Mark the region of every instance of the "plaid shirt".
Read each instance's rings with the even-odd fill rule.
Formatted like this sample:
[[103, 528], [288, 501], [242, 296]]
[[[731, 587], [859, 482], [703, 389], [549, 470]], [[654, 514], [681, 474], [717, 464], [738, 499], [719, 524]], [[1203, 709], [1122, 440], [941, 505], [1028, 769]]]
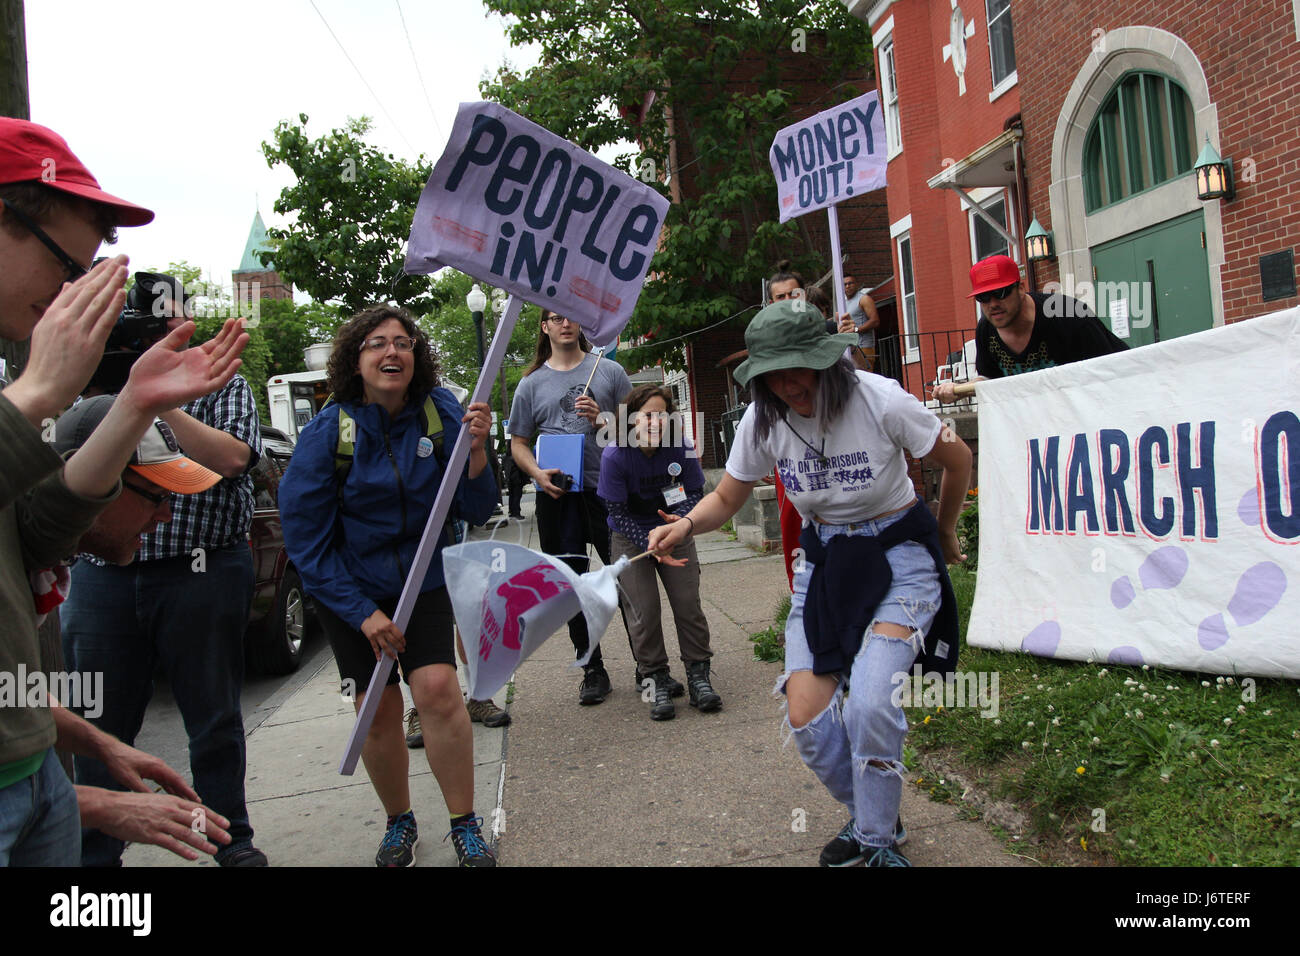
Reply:
[[216, 549], [244, 544], [251, 525], [254, 506], [252, 470], [260, 458], [262, 450], [257, 409], [252, 389], [242, 376], [237, 375], [223, 389], [182, 406], [182, 410], [200, 422], [231, 435], [248, 444], [252, 452], [247, 469], [240, 477], [224, 479], [205, 492], [191, 495], [171, 494], [172, 521], [144, 538], [136, 559], [143, 561], [190, 555], [194, 548]]

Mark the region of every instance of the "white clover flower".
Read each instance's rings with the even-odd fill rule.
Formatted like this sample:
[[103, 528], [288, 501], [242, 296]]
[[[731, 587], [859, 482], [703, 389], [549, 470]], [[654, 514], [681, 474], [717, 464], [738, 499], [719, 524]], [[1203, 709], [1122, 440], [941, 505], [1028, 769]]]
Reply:
[[1027, 721], [1026, 726], [1030, 728], [1034, 727], [1035, 725], [1034, 721], [1030, 720], [1031, 721]]
[[1053, 726], [1060, 726], [1060, 717], [1053, 717], [1052, 722]]
[[1224, 726], [1231, 726], [1234, 720], [1230, 717], [1227, 717], [1223, 719]]
[[1167, 725], [1170, 731], [1173, 731], [1175, 726], [1172, 722]]
[[1124, 686], [1129, 687], [1135, 686], [1138, 682], [1129, 677], [1124, 680]]
[[1267, 709], [1263, 712], [1264, 716], [1271, 716], [1273, 712], [1272, 711], [1271, 709]]
[[1028, 740], [1022, 741], [1021, 745], [1023, 749], [1027, 750], [1031, 749], [1031, 743]]
[[1229, 685], [1233, 685], [1235, 682], [1233, 677], [1227, 677], [1225, 683]]
[[1221, 685], [1224, 684], [1224, 677], [1220, 676], [1216, 678], [1216, 683]]
[[1049, 704], [1047, 708], [1048, 712], [1054, 712], [1054, 705]]
[[1136, 719], [1143, 719], [1143, 711], [1139, 710], [1134, 711], [1134, 715]]
[[1213, 748], [1217, 748], [1220, 746], [1220, 742], [1216, 739], [1212, 739], [1210, 742], [1210, 746]]
[[1143, 684], [1139, 683], [1137, 686], [1139, 690], [1145, 691], [1146, 689], [1145, 684]]
[[1140, 668], [1144, 671], [1148, 671], [1150, 669], [1148, 664], [1142, 664]]
[[1237, 706], [1237, 712], [1240, 714], [1246, 714], [1246, 707], [1242, 704]]
[[1201, 686], [1207, 688], [1211, 685], [1210, 684], [1208, 680], [1202, 680], [1201, 682]]
[[1045, 689], [1043, 684], [1038, 684], [1037, 686], [1037, 690], [1041, 691]]
[[1108, 675], [1108, 668], [1103, 668], [1098, 672], [1097, 676], [1103, 677]]
[[993, 725], [996, 726], [1000, 726], [1001, 722], [1000, 718], [995, 718], [993, 721]]
[[1175, 689], [1174, 685], [1166, 685], [1166, 690], [1169, 691], [1174, 691]]
[[1101, 742], [1099, 736], [1093, 736], [1090, 742], [1092, 746], [1098, 746]]

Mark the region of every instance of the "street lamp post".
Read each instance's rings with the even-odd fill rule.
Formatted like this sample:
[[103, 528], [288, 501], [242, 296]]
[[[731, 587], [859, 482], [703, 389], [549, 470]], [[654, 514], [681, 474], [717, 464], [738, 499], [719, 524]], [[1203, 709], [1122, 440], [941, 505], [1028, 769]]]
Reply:
[[466, 303], [471, 313], [475, 328], [478, 360], [480, 369], [484, 365], [485, 353], [484, 324], [484, 311], [487, 299], [480, 286], [476, 282], [466, 297]]

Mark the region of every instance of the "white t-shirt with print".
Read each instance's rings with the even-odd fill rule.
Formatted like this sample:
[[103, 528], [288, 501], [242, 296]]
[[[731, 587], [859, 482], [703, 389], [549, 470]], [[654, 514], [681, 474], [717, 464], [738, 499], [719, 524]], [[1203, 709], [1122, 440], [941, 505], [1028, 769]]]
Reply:
[[934, 447], [942, 426], [935, 414], [892, 379], [857, 370], [857, 388], [822, 443], [824, 435], [818, 429], [818, 420], [787, 410], [786, 421], [777, 421], [761, 443], [755, 434], [753, 405], [743, 415], [726, 466], [727, 473], [741, 482], [758, 482], [775, 468], [790, 500], [806, 521], [814, 516], [834, 525], [862, 521], [907, 506], [917, 497], [902, 449], [917, 457], [926, 456]]

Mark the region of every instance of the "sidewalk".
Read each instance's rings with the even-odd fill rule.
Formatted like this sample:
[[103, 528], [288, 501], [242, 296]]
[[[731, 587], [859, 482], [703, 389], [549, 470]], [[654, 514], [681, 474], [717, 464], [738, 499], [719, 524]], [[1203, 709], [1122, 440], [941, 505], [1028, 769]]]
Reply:
[[[474, 723], [475, 805], [503, 866], [816, 865], [819, 852], [847, 817], [790, 747], [780, 746], [781, 707], [770, 692], [782, 668], [754, 661], [748, 635], [767, 627], [787, 586], [780, 555], [759, 556], [716, 531], [697, 538], [703, 572], [702, 597], [712, 633], [714, 685], [725, 701], [720, 713], [701, 714], [680, 698], [675, 720], [655, 723], [634, 684], [634, 665], [622, 620], [617, 613], [601, 643], [614, 690], [601, 706], [580, 707], [576, 701], [582, 673], [570, 666], [574, 657], [567, 633], [560, 631], [516, 671], [509, 728], [490, 729]], [[386, 820], [363, 769], [345, 778], [336, 769], [353, 722], [353, 707], [339, 696], [337, 670], [331, 658], [248, 737], [247, 797], [257, 842], [275, 866], [371, 866]], [[1020, 865], [980, 823], [960, 819], [956, 808], [931, 802], [910, 783], [904, 787], [902, 815], [911, 838], [903, 851], [915, 865]], [[443, 841], [448, 815], [422, 751], [411, 751], [412, 799], [422, 838], [416, 859], [419, 866], [455, 866], [454, 849]], [[126, 865], [194, 865], [155, 847], [134, 846], [125, 855]], [[534, 522], [530, 518], [504, 526], [496, 537], [537, 548]], [[670, 610], [664, 601], [663, 619], [673, 675], [685, 681]], [[532, 516], [531, 496], [525, 496], [524, 514]], [[495, 700], [505, 707], [505, 690]]]

